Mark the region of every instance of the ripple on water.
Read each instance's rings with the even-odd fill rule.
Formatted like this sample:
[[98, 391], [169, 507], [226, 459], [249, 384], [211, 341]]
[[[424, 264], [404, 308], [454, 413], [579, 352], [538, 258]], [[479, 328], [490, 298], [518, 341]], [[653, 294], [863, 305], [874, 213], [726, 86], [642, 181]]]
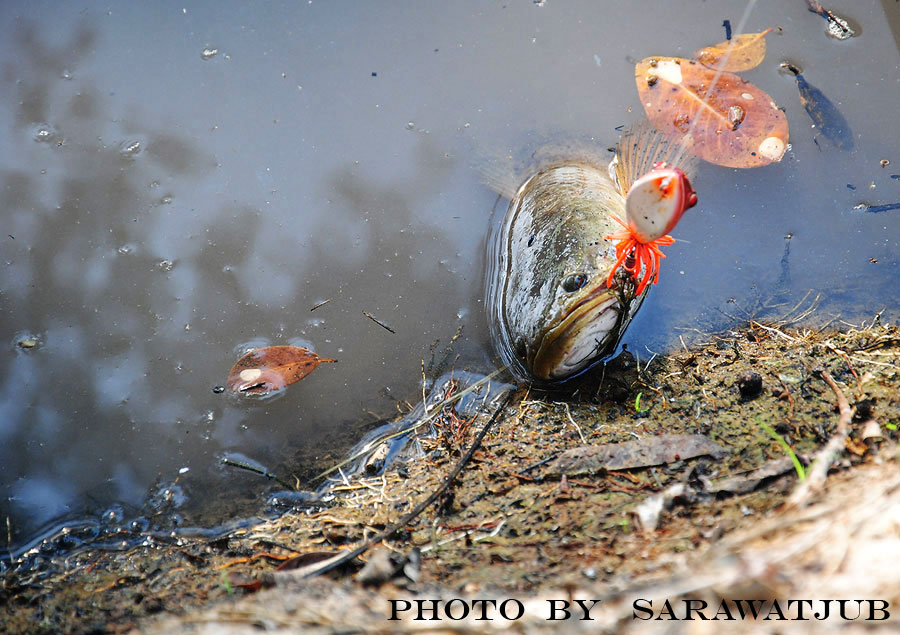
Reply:
[[33, 130], [33, 137], [36, 142], [47, 143], [54, 141], [58, 135], [57, 130], [51, 125], [47, 123], [39, 123]]
[[12, 341], [12, 345], [15, 350], [28, 352], [36, 350], [41, 346], [43, 342], [41, 336], [35, 333], [28, 331], [22, 331], [14, 334]]
[[141, 141], [136, 139], [130, 139], [122, 142], [119, 147], [119, 153], [123, 158], [134, 159], [143, 151], [143, 145]]

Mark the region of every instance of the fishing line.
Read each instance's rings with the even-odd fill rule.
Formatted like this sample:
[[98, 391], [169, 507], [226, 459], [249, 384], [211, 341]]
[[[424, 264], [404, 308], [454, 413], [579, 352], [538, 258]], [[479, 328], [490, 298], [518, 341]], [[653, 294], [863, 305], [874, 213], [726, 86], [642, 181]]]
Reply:
[[[708, 89], [703, 103], [708, 105], [708, 97], [712, 92], [725, 68], [735, 45], [736, 38], [745, 32], [745, 26], [755, 5], [758, 0], [749, 0], [734, 32], [734, 36], [719, 64]], [[679, 146], [678, 157], [688, 152], [688, 140], [692, 140], [692, 134], [700, 118], [699, 112], [692, 120], [687, 132], [682, 136]]]

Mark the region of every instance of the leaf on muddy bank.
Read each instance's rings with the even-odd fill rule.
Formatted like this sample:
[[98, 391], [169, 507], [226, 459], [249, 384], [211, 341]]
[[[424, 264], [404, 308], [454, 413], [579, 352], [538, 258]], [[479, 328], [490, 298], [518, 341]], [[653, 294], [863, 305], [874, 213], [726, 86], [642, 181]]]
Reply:
[[265, 588], [273, 586], [271, 580], [259, 579], [248, 579], [244, 577], [236, 577], [232, 578], [227, 578], [228, 584], [233, 588], [237, 588], [241, 589], [247, 593], [255, 593]]
[[684, 144], [690, 152], [711, 163], [728, 167], [743, 168], [757, 167], [781, 160], [788, 144], [788, 124], [785, 116], [768, 94], [733, 73], [713, 71], [695, 60], [667, 57], [644, 58], [636, 65], [635, 78], [640, 99], [648, 118], [657, 130]]
[[297, 555], [289, 558], [275, 568], [278, 571], [287, 571], [294, 570], [320, 563], [340, 555], [340, 552], [334, 551], [316, 551], [303, 553]]
[[759, 468], [743, 474], [727, 477], [708, 483], [704, 490], [705, 494], [741, 494], [748, 493], [754, 490], [765, 481], [794, 471], [794, 464], [791, 457], [782, 457], [771, 460]]
[[227, 379], [227, 385], [230, 390], [237, 393], [258, 395], [267, 394], [281, 389], [300, 380], [313, 371], [322, 362], [337, 362], [336, 359], [322, 358], [306, 348], [284, 345], [265, 347], [251, 351], [238, 360], [232, 368]]
[[664, 464], [705, 455], [710, 455], [717, 459], [728, 454], [726, 450], [703, 435], [683, 435], [671, 434], [651, 437], [623, 443], [582, 446], [565, 451], [548, 466], [548, 475], [575, 475], [595, 473], [601, 470], [617, 470], [632, 469]]
[[694, 57], [704, 65], [713, 69], [734, 72], [739, 72], [749, 70], [759, 65], [765, 57], [766, 51], [765, 36], [772, 31], [772, 27], [760, 33], [748, 33], [739, 35], [730, 40], [711, 46], [702, 48], [695, 52]]

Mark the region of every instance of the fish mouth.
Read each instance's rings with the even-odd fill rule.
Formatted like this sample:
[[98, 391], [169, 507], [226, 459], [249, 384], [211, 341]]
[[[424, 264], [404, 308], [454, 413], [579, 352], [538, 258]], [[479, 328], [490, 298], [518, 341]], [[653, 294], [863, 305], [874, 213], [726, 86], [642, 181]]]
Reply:
[[583, 371], [605, 352], [611, 339], [615, 342], [620, 320], [621, 308], [615, 289], [608, 289], [604, 283], [594, 288], [565, 313], [559, 322], [545, 332], [531, 361], [532, 375], [539, 379], [550, 381], [560, 381]]

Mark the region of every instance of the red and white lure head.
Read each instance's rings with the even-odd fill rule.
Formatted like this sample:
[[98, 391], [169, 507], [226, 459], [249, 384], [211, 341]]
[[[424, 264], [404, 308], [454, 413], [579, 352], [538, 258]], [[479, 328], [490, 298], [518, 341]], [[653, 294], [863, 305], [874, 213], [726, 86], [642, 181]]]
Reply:
[[641, 243], [650, 243], [668, 234], [676, 225], [686, 210], [697, 204], [697, 197], [687, 177], [679, 168], [671, 166], [663, 162], [657, 162], [652, 169], [634, 182], [626, 195], [626, 220], [632, 235]]
[[674, 239], [667, 234], [678, 222], [686, 210], [697, 204], [697, 196], [684, 172], [663, 162], [657, 162], [650, 171], [634, 181], [626, 197], [626, 220], [624, 221], [613, 215], [613, 219], [623, 226], [625, 230], [605, 237], [616, 242], [616, 261], [608, 274], [607, 285], [612, 287], [618, 268], [623, 268], [637, 283], [636, 294], [641, 295], [649, 282], [658, 283], [660, 261], [666, 257], [659, 247], [674, 244]]

